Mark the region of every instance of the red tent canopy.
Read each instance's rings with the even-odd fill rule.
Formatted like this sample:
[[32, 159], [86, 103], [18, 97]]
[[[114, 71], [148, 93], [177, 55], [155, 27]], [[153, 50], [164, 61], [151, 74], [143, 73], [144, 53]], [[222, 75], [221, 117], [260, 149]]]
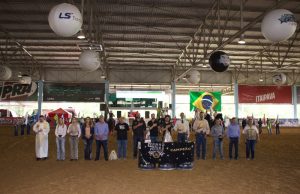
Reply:
[[52, 118], [56, 115], [58, 115], [59, 118], [63, 117], [62, 116], [63, 114], [64, 118], [71, 118], [72, 116], [72, 114], [67, 111], [63, 110], [65, 109], [60, 108], [56, 110], [48, 113], [48, 116]]

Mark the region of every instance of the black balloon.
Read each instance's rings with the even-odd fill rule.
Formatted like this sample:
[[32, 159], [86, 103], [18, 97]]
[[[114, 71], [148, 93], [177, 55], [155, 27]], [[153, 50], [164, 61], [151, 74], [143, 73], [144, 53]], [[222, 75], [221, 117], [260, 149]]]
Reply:
[[223, 72], [227, 70], [230, 64], [230, 60], [228, 55], [224, 52], [220, 51], [217, 51], [211, 54], [209, 59], [209, 63], [212, 69], [217, 72]]

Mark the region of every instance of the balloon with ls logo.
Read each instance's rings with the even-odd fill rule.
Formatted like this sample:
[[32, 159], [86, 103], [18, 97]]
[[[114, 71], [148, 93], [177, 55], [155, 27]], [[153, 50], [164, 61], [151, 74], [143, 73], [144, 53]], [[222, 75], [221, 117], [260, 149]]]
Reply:
[[54, 32], [59, 36], [65, 37], [69, 37], [75, 35], [81, 29], [82, 23], [82, 16], [78, 8], [75, 6], [71, 4], [66, 3], [62, 3], [62, 4], [57, 5], [52, 8], [48, 16], [48, 19], [49, 25]]

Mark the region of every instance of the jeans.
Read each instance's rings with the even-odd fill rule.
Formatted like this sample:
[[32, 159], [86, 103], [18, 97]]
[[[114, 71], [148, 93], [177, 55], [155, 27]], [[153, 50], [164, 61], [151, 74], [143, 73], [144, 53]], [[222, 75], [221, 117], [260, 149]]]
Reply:
[[65, 160], [65, 138], [63, 137], [56, 137], [57, 153], [57, 160]]
[[92, 158], [92, 147], [93, 139], [91, 138], [89, 139], [83, 139], [84, 147], [84, 159], [87, 160], [91, 160]]
[[185, 133], [178, 133], [177, 139], [178, 143], [183, 143], [187, 141], [187, 134]]
[[238, 159], [238, 152], [239, 142], [239, 138], [237, 137], [230, 137], [229, 148], [229, 158], [232, 159], [232, 149], [234, 145], [235, 153], [235, 157], [233, 158]]
[[256, 140], [246, 140], [246, 157], [248, 160], [251, 152], [251, 159], [254, 159], [255, 149]]
[[26, 125], [24, 124], [23, 124], [19, 127], [21, 127], [21, 136], [25, 135], [24, 134]]
[[279, 126], [277, 127], [276, 125], [276, 135], [279, 134], [280, 134], [280, 130]]
[[27, 131], [27, 135], [31, 135], [30, 134], [31, 127], [30, 124], [27, 124], [26, 127]]
[[259, 129], [259, 134], [263, 133], [262, 132], [262, 127], [260, 125], [258, 129]]
[[158, 137], [156, 136], [150, 136], [151, 142], [153, 143], [154, 142], [158, 142]]
[[216, 155], [217, 149], [219, 150], [220, 158], [223, 159], [224, 159], [223, 150], [223, 140], [215, 139], [214, 138], [213, 151], [213, 159], [216, 159]]
[[138, 142], [142, 142], [141, 143], [145, 140], [144, 139], [143, 137], [139, 137], [134, 135], [133, 138], [133, 157], [136, 158], [137, 156], [138, 146]]
[[[200, 149], [202, 152], [202, 159], [206, 159], [206, 139], [205, 134], [197, 133], [196, 134], [196, 153], [197, 159], [200, 159]], [[202, 146], [202, 151], [201, 149]]]
[[18, 136], [18, 125], [15, 125], [14, 128], [14, 135], [17, 136]]
[[117, 140], [118, 148], [118, 158], [121, 159], [119, 158], [124, 158], [125, 160], [126, 156], [127, 144], [127, 140]]
[[268, 134], [272, 134], [272, 127], [268, 127], [267, 130], [268, 128]]
[[99, 160], [100, 158], [100, 151], [101, 147], [103, 147], [104, 153], [104, 157], [107, 162], [108, 158], [108, 140], [96, 140], [96, 156], [95, 160]]
[[78, 136], [70, 136], [69, 141], [70, 139], [70, 159], [74, 159], [77, 160], [78, 158]]

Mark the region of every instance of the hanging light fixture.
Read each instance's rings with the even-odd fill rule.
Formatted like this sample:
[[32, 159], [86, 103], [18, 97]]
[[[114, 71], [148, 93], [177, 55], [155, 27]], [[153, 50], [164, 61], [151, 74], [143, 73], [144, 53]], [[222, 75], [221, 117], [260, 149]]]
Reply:
[[244, 38], [244, 34], [243, 33], [240, 37], [239, 41], [237, 42], [240, 44], [245, 44], [246, 42]]
[[[240, 30], [242, 30], [243, 26], [243, 1], [245, 0], [240, 0], [241, 4], [240, 2]], [[246, 42], [244, 38], [244, 34], [245, 33], [241, 34], [240, 39], [238, 41], [239, 44], [245, 44]]]
[[102, 73], [100, 77], [101, 79], [105, 79], [106, 77], [104, 73]]
[[83, 28], [84, 14], [84, 0], [82, 0], [81, 3], [81, 8], [82, 22], [82, 27], [80, 31], [77, 36], [78, 39], [85, 39], [86, 38], [82, 28]]
[[261, 73], [259, 80], [259, 82], [263, 82], [264, 81], [263, 76], [263, 69], [262, 64], [263, 66], [262, 61], [262, 55], [261, 53], [260, 60], [260, 75]]
[[86, 38], [84, 32], [83, 34], [83, 30], [80, 30], [80, 31], [77, 36], [78, 39], [85, 39]]

